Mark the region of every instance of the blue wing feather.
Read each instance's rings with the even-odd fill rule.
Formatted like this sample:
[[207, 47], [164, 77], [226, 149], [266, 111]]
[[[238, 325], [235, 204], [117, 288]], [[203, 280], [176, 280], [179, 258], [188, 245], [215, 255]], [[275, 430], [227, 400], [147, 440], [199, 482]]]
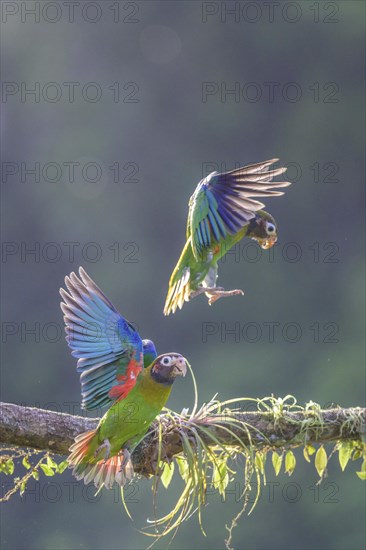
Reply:
[[121, 316], [108, 299], [81, 267], [79, 271], [80, 279], [74, 272], [65, 278], [66, 290], [60, 288], [60, 293], [63, 299], [61, 306], [64, 316], [67, 343], [72, 351], [72, 355], [78, 359], [77, 370], [80, 374], [82, 401], [82, 407], [89, 410], [104, 406], [113, 400], [109, 393], [116, 385], [121, 387], [121, 394], [124, 386], [130, 389], [136, 381], [136, 375], [143, 366], [143, 353], [146, 347], [148, 359], [152, 361], [157, 355], [154, 344], [150, 341], [142, 341], [140, 336], [133, 326]]

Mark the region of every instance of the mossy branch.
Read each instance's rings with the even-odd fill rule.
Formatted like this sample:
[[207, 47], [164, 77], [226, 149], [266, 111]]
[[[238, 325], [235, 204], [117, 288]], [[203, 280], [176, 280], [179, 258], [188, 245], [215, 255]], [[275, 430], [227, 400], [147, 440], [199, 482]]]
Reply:
[[[158, 453], [162, 460], [169, 460], [184, 450], [184, 438], [193, 438], [196, 432], [208, 447], [219, 445], [223, 447], [250, 446], [257, 450], [269, 448], [282, 450], [313, 443], [323, 444], [327, 442], [361, 440], [365, 437], [366, 409], [358, 407], [350, 408], [335, 408], [322, 410], [319, 406], [312, 403], [299, 410], [290, 410], [285, 406], [280, 406], [284, 401], [270, 398], [264, 402], [264, 410], [248, 411], [227, 407], [231, 402], [226, 402], [224, 407], [206, 405], [193, 417], [168, 413], [161, 415], [159, 419], [163, 427], [162, 446], [159, 452], [158, 421], [154, 425], [150, 432], [136, 449], [132, 456], [135, 472], [144, 475], [155, 474]], [[0, 403], [0, 443], [4, 445], [26, 447], [47, 451], [65, 456], [76, 435], [96, 427], [99, 420], [41, 409], [6, 403]], [[260, 405], [262, 401], [254, 401]]]

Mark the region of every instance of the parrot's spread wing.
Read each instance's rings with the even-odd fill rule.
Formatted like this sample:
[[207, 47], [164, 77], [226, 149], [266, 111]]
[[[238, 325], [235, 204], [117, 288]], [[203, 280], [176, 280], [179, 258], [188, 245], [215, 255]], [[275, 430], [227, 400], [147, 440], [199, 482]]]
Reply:
[[61, 308], [64, 314], [65, 328], [67, 334], [66, 339], [74, 357], [78, 359], [77, 370], [80, 374], [82, 401], [82, 407], [89, 410], [106, 405], [115, 399], [123, 399], [134, 386], [137, 378], [143, 367], [143, 343], [138, 333], [131, 324], [120, 315], [113, 305], [94, 282], [87, 274], [84, 269], [80, 267], [79, 271], [80, 279], [74, 272], [64, 279], [68, 292], [61, 288], [60, 293], [62, 297]]
[[280, 159], [272, 159], [264, 162], [243, 167], [226, 173], [213, 172], [199, 183], [189, 202], [189, 212], [187, 226], [187, 239], [192, 236], [192, 250], [197, 261], [203, 250], [209, 248], [214, 242], [226, 237], [228, 233], [234, 234], [247, 224], [255, 215], [255, 211], [262, 209], [265, 205], [253, 197], [278, 196], [284, 193], [273, 189], [290, 186], [290, 182], [272, 182], [273, 178], [285, 172], [285, 167], [269, 170], [270, 166]]

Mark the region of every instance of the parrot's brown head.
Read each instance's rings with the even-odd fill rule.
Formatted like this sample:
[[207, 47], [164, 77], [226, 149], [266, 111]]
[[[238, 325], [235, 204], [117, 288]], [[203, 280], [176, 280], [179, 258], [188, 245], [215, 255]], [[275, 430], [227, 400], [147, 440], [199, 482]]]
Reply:
[[277, 225], [274, 219], [271, 215], [264, 211], [257, 211], [255, 217], [250, 221], [247, 236], [252, 238], [256, 240], [260, 246], [264, 249], [268, 249], [272, 247], [277, 241]]
[[171, 385], [177, 376], [185, 376], [187, 371], [187, 361], [181, 354], [172, 352], [173, 353], [168, 353], [158, 356], [151, 365], [151, 377], [157, 382], [166, 385]]

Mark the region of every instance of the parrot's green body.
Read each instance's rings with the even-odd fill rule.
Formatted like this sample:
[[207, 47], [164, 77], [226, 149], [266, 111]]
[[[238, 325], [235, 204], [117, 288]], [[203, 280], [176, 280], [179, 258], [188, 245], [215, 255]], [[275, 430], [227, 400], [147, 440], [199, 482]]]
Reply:
[[106, 439], [110, 443], [109, 455], [117, 455], [122, 448], [130, 451], [139, 443], [146, 433], [150, 425], [165, 405], [171, 392], [172, 386], [158, 383], [151, 377], [151, 366], [142, 371], [135, 385], [125, 398], [112, 405], [102, 418], [88, 446], [88, 450], [76, 469], [76, 473], [83, 470], [85, 464], [96, 464], [104, 455], [105, 447], [100, 453], [96, 452]]
[[97, 432], [98, 434], [99, 444], [105, 439], [109, 439], [111, 446], [111, 455], [117, 452], [127, 444], [130, 450], [137, 445], [146, 433], [151, 423], [166, 404], [172, 389], [172, 385], [166, 385], [155, 381], [151, 375], [151, 366], [142, 371], [137, 380], [136, 384], [124, 399], [116, 402], [107, 412], [101, 420]]
[[233, 235], [228, 234], [225, 238], [218, 242], [209, 250], [204, 250], [201, 255], [199, 260], [196, 260], [192, 249], [191, 240], [191, 235], [187, 240], [170, 281], [170, 286], [180, 279], [185, 269], [189, 266], [190, 272], [190, 291], [196, 291], [205, 279], [210, 271], [217, 269], [217, 262], [238, 242], [245, 236], [248, 230], [248, 226], [246, 226]]
[[85, 484], [93, 480], [96, 487], [111, 487], [115, 481], [122, 486], [133, 475], [133, 469], [130, 454], [145, 435], [153, 421], [167, 403], [175, 377], [186, 375], [186, 361], [180, 354], [171, 353], [158, 356], [153, 342], [141, 339], [134, 327], [119, 314], [112, 304], [82, 268], [79, 269], [80, 279], [74, 272], [64, 279], [68, 291], [60, 290], [68, 343], [77, 359], [82, 388], [83, 408], [90, 410], [109, 404], [110, 408], [101, 419], [96, 429], [85, 432], [76, 437], [67, 461], [78, 479], [84, 479]]
[[278, 196], [284, 194], [272, 188], [289, 186], [290, 182], [272, 182], [272, 178], [283, 173], [287, 169], [279, 168], [269, 171], [269, 167], [279, 159], [274, 159], [263, 163], [252, 165], [222, 174], [214, 172], [200, 182], [190, 199], [186, 236], [186, 243], [176, 266], [171, 276], [164, 311], [165, 316], [173, 313], [187, 301], [204, 292], [209, 298], [210, 304], [222, 297], [244, 293], [239, 289], [227, 291], [216, 285], [218, 267], [217, 262], [238, 242], [244, 237], [256, 239], [262, 248], [269, 248], [274, 245], [277, 239], [277, 227], [274, 219], [270, 214], [261, 209], [264, 204], [250, 197], [267, 196]]

